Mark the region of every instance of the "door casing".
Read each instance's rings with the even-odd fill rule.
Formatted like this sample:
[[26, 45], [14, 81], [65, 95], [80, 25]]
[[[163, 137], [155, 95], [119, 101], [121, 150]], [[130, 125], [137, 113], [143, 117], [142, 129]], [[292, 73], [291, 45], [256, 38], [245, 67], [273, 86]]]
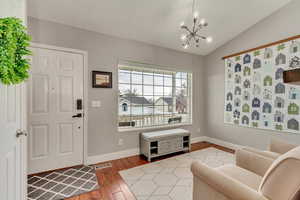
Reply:
[[[30, 46], [32, 47], [44, 49], [61, 51], [66, 52], [80, 54], [83, 56], [83, 61], [84, 59], [83, 66], [83, 93], [83, 107], [84, 105], [83, 114], [84, 114], [83, 121], [83, 156], [83, 163], [81, 163], [85, 165], [87, 164], [88, 152], [87, 146], [88, 136], [88, 55], [87, 51], [85, 51], [74, 49], [61, 47], [50, 45], [43, 44], [39, 43], [34, 43], [32, 42]], [[27, 127], [27, 131], [28, 129], [30, 127]]]

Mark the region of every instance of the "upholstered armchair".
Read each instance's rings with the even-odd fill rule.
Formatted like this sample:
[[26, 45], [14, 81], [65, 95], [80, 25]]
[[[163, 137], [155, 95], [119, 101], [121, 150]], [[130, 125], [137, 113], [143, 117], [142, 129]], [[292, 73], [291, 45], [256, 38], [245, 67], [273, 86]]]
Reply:
[[300, 147], [297, 147], [278, 157], [275, 161], [271, 158], [264, 157], [258, 154], [241, 149], [236, 151], [236, 165], [227, 165], [214, 169], [207, 166], [199, 162], [194, 162], [191, 167], [192, 172], [194, 176], [193, 193], [193, 200], [299, 200], [300, 196], [299, 192], [300, 188]]
[[274, 159], [278, 158], [281, 155], [287, 152], [296, 147], [297, 147], [297, 145], [291, 144], [286, 142], [282, 140], [276, 139], [271, 139], [270, 146], [269, 144], [269, 148], [267, 151], [263, 151], [259, 150], [249, 147], [242, 148], [244, 149], [260, 155]]

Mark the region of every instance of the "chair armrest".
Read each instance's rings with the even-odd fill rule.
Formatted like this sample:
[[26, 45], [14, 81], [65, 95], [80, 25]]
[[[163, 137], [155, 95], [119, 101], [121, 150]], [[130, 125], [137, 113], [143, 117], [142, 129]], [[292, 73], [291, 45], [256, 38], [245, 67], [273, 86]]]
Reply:
[[298, 146], [296, 145], [287, 143], [287, 142], [277, 139], [271, 139], [271, 142], [269, 148], [270, 151], [275, 152], [281, 154], [283, 154], [291, 150], [296, 147]]
[[245, 148], [243, 149], [238, 149], [236, 152], [236, 165], [247, 170], [252, 172], [258, 175], [263, 177], [271, 165], [273, 163], [274, 159], [267, 157], [261, 155], [250, 151]]
[[[191, 167], [191, 170], [194, 176], [194, 178], [197, 178], [208, 185], [216, 191], [223, 194], [225, 196], [232, 200], [267, 200], [266, 198], [256, 191], [246, 185], [239, 182], [226, 175], [220, 171], [217, 170], [209, 167], [199, 162], [194, 162]], [[194, 189], [198, 189], [196, 185], [194, 185]]]

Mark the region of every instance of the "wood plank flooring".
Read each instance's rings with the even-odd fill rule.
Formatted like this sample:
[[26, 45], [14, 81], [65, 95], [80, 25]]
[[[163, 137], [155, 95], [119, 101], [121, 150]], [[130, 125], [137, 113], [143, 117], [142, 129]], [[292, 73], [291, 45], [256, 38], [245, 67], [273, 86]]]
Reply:
[[[116, 160], [110, 161], [112, 165], [112, 168], [108, 168], [100, 170], [97, 170], [97, 176], [100, 187], [100, 189], [95, 191], [83, 194], [67, 199], [68, 200], [135, 200], [134, 196], [129, 189], [127, 185], [120, 176], [119, 171], [126, 169], [135, 167], [141, 165], [149, 163], [144, 157], [140, 156], [133, 156]], [[193, 144], [191, 150], [194, 151], [211, 147], [215, 147], [216, 148], [227, 152], [234, 153], [234, 150], [229, 149], [224, 147], [209, 143], [205, 142], [201, 142]], [[159, 160], [167, 158], [174, 156], [179, 154], [173, 154], [173, 155], [160, 158]]]

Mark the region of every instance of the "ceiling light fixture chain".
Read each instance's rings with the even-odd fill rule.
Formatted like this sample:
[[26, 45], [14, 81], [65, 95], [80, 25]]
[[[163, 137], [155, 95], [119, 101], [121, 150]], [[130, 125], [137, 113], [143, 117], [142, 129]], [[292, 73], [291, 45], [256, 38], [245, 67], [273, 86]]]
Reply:
[[195, 12], [195, 0], [193, 0], [192, 9], [192, 16]]
[[183, 48], [187, 49], [188, 48], [193, 44], [195, 44], [196, 47], [199, 47], [199, 44], [200, 40], [206, 40], [207, 44], [208, 43], [212, 42], [212, 37], [207, 37], [200, 34], [199, 35], [200, 30], [208, 26], [208, 23], [204, 20], [206, 19], [198, 19], [198, 13], [199, 12], [195, 11], [196, 0], [193, 0], [192, 9], [193, 20], [193, 24], [191, 28], [187, 27], [184, 23], [184, 22], [181, 23], [180, 28], [185, 31], [185, 35], [184, 33], [181, 37], [182, 43]]

